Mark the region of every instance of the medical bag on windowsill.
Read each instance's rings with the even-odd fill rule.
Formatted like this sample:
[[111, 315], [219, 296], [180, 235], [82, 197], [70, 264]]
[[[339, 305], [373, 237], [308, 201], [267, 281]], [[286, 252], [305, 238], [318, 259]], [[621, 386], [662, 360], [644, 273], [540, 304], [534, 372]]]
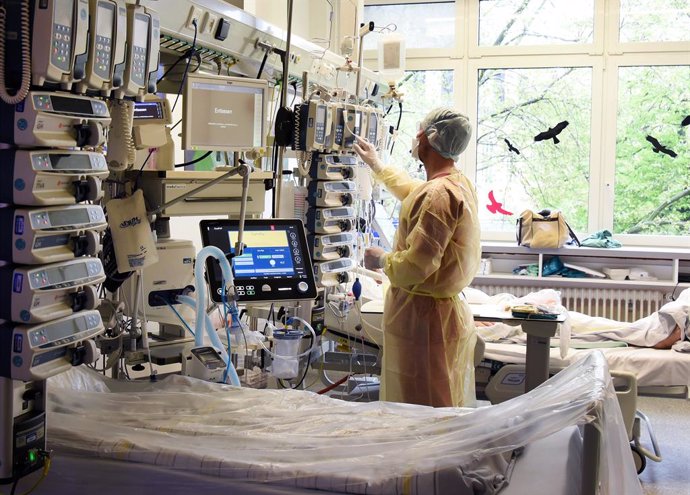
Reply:
[[516, 222], [516, 235], [518, 245], [533, 248], [559, 248], [570, 242], [581, 245], [575, 234], [566, 221], [562, 213], [558, 211], [552, 212], [546, 209], [536, 213], [531, 210], [524, 210]]

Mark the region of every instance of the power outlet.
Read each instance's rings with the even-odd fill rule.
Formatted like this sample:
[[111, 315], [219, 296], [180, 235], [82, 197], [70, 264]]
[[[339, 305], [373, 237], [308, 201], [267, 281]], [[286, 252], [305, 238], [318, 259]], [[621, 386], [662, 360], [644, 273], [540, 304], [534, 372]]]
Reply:
[[216, 29], [218, 21], [218, 16], [215, 15], [209, 12], [207, 12], [204, 18], [203, 26], [201, 32], [208, 34], [213, 34]]
[[203, 15], [202, 9], [196, 6], [191, 6], [189, 12], [186, 24], [186, 27], [190, 29], [194, 29], [193, 21], [196, 20], [197, 29], [201, 27], [202, 13]]

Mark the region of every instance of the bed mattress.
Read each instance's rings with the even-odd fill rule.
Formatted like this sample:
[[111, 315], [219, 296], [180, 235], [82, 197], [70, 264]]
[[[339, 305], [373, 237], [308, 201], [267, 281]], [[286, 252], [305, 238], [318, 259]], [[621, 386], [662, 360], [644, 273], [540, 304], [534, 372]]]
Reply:
[[[690, 387], [690, 354], [682, 353], [671, 350], [665, 350], [649, 348], [624, 347], [598, 349], [605, 357], [611, 370], [629, 372], [636, 375], [639, 387], [672, 387], [679, 386]], [[525, 361], [526, 349], [525, 345], [515, 344], [493, 343], [487, 342], [484, 354], [484, 358], [506, 363], [523, 364]], [[565, 358], [561, 358], [559, 349], [551, 347], [550, 352], [550, 365], [555, 368], [563, 368], [573, 363], [592, 351], [591, 349], [570, 349]]]
[[[160, 466], [78, 456], [54, 452], [54, 458], [49, 475], [32, 494], [39, 495], [73, 494], [77, 489], [83, 493], [97, 493], [101, 495], [108, 495], [164, 493], [168, 495], [186, 495], [199, 492], [224, 494], [261, 495], [326, 495], [338, 493], [313, 489], [246, 482], [178, 470], [166, 469]], [[553, 495], [579, 495], [579, 485], [572, 481], [579, 479], [582, 455], [582, 440], [579, 428], [569, 427], [529, 445], [514, 466], [510, 482], [499, 495], [518, 495], [533, 492], [534, 480], [538, 478], [543, 486], [549, 486], [549, 493]], [[17, 493], [24, 493], [37, 479], [38, 473], [21, 481]]]

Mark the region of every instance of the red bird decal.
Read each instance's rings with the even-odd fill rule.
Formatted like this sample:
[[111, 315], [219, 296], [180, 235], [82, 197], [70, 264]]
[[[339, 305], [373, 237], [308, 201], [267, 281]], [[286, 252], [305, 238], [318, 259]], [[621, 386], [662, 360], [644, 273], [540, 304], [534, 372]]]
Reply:
[[498, 202], [495, 200], [493, 190], [488, 193], [489, 200], [491, 201], [491, 204], [485, 206], [490, 212], [494, 214], [499, 213], [505, 215], [513, 215], [513, 213], [508, 211], [503, 208], [503, 204]]

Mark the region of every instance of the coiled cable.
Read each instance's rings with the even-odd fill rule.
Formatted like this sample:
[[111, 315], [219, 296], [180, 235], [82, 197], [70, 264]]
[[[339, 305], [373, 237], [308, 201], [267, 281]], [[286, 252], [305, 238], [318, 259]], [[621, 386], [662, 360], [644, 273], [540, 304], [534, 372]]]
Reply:
[[30, 27], [29, 0], [23, 0], [21, 6], [20, 29], [21, 27], [22, 59], [22, 78], [20, 87], [15, 95], [10, 95], [7, 90], [5, 80], [5, 51], [6, 17], [7, 13], [5, 6], [0, 6], [0, 99], [11, 106], [24, 100], [29, 91], [31, 79], [31, 69], [30, 62], [31, 58], [30, 45]]

